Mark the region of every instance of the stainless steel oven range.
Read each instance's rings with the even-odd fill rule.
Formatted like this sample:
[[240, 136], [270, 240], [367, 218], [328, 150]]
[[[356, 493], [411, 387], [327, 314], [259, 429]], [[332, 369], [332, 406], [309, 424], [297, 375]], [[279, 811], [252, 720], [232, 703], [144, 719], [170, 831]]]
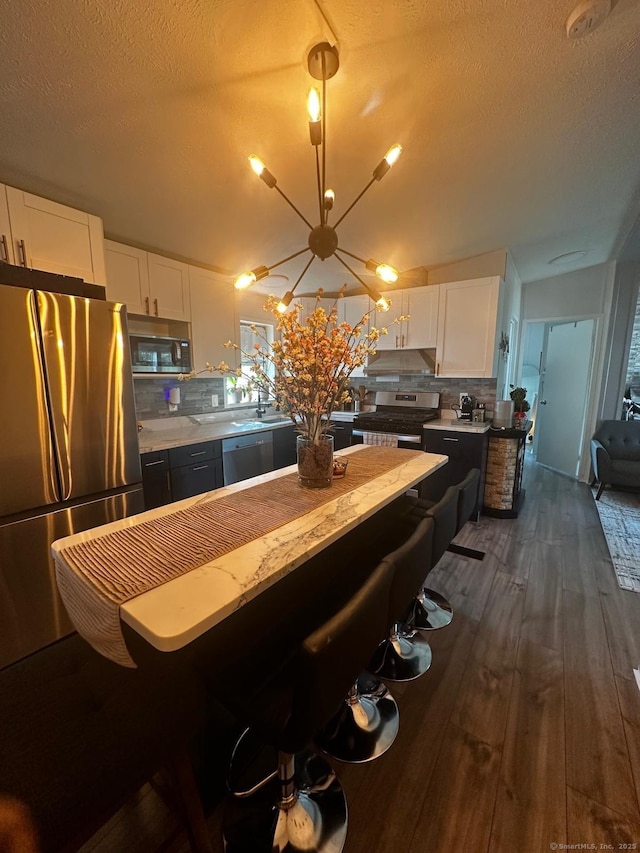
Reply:
[[376, 436], [392, 436], [398, 440], [398, 447], [420, 449], [422, 445], [423, 424], [439, 417], [440, 396], [438, 392], [397, 391], [399, 392], [378, 391], [375, 397], [375, 411], [358, 413], [353, 422], [352, 444], [363, 443], [366, 437], [369, 441], [376, 442]]

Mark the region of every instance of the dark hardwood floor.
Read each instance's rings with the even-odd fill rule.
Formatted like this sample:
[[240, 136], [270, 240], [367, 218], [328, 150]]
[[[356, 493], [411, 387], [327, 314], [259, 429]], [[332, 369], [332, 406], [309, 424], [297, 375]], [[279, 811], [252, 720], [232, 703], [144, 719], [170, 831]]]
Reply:
[[[450, 627], [429, 635], [435, 661], [430, 671], [415, 682], [390, 686], [400, 706], [400, 733], [390, 752], [373, 763], [357, 766], [336, 765], [349, 803], [349, 829], [344, 853], [540, 853], [566, 845], [596, 845], [596, 849], [640, 849], [640, 696], [631, 669], [640, 666], [640, 595], [619, 589], [589, 487], [545, 470], [528, 458], [525, 478], [526, 498], [518, 520], [482, 518], [479, 524], [467, 524], [456, 542], [487, 551], [483, 563], [449, 553], [429, 577], [429, 585], [449, 596], [456, 614]], [[149, 785], [134, 802], [111, 820], [82, 852], [188, 853], [185, 834]], [[208, 819], [214, 851], [221, 851], [219, 807]]]

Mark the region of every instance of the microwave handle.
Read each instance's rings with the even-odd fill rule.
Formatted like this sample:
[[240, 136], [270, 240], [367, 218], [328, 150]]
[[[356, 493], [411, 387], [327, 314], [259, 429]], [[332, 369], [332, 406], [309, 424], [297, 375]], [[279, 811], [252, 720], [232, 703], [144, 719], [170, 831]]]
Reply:
[[172, 345], [172, 363], [177, 366], [182, 363], [182, 356], [180, 342], [178, 341], [173, 341], [171, 347]]

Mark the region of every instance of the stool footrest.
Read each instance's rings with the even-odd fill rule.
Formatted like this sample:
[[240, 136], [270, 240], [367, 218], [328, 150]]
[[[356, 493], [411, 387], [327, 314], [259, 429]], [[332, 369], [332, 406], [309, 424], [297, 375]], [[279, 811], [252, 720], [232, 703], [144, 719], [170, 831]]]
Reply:
[[454, 544], [450, 544], [447, 549], [450, 552], [460, 555], [465, 556], [481, 561], [483, 560], [486, 553], [475, 549], [468, 548]]

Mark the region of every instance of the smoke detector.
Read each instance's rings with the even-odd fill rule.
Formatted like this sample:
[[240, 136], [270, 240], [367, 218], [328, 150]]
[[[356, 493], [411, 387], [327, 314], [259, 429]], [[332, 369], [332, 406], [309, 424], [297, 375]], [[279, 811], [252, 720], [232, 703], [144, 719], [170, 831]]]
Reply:
[[611, 10], [611, 0], [585, 0], [574, 9], [569, 16], [566, 23], [566, 33], [569, 40], [577, 40], [587, 35], [597, 28], [608, 16]]

